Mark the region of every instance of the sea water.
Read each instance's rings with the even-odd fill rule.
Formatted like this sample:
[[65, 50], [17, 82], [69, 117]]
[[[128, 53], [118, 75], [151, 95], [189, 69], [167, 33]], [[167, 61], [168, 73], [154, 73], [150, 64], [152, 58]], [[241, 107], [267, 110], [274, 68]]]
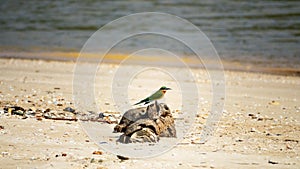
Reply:
[[[300, 64], [300, 5], [299, 1], [291, 1], [269, 0], [265, 1], [257, 0], [248, 1], [232, 0], [203, 0], [199, 1], [193, 0], [166, 0], [160, 1], [156, 0], [142, 1], [109, 1], [89, 0], [85, 1], [63, 0], [44, 1], [36, 0], [25, 1], [17, 0], [1, 0], [0, 5], [1, 14], [0, 17], [0, 50], [1, 56], [10, 56], [5, 53], [12, 52], [52, 51], [68, 51], [79, 52], [85, 43], [93, 33], [109, 22], [124, 16], [135, 13], [144, 12], [162, 12], [172, 14], [187, 20], [195, 25], [205, 33], [215, 47], [222, 60], [242, 63], [247, 62], [269, 66], [298, 68]], [[149, 44], [165, 45], [170, 44], [170, 48], [176, 48], [176, 45], [150, 37], [145, 41], [137, 39], [132, 39], [119, 48], [117, 52], [125, 53], [132, 48], [143, 48]], [[124, 30], [119, 27], [111, 27], [115, 32], [113, 36], [118, 36], [122, 31], [139, 29], [128, 24]], [[184, 49], [178, 48], [178, 50], [183, 51], [182, 55], [189, 55], [189, 51]], [[179, 33], [184, 33], [181, 29], [177, 29]], [[170, 28], [176, 26], [169, 23]], [[157, 22], [158, 27], [162, 22]]]

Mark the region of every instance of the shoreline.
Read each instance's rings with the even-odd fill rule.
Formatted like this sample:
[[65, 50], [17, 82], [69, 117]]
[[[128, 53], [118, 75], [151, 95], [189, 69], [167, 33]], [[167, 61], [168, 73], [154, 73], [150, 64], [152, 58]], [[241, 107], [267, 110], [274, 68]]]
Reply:
[[[254, 73], [271, 74], [275, 75], [294, 76], [300, 76], [300, 69], [296, 64], [292, 67], [286, 67], [271, 66], [271, 63], [264, 63], [270, 66], [265, 66], [261, 61], [258, 65], [256, 61], [242, 63], [238, 61], [229, 61], [222, 59], [221, 61], [222, 65], [225, 71], [250, 72]], [[13, 59], [36, 60], [54, 61], [67, 62], [76, 62], [80, 53], [76, 52], [0, 52], [0, 59]], [[170, 60], [170, 58], [165, 58], [157, 56], [150, 57], [144, 56], [135, 56], [126, 64], [139, 65], [156, 66], [179, 67], [183, 67], [174, 61]], [[108, 54], [102, 61], [102, 63], [116, 64], [120, 64], [128, 55], [124, 54]], [[205, 69], [201, 61], [198, 60], [198, 59], [186, 57], [181, 57], [182, 61], [192, 68], [196, 68]], [[88, 57], [81, 59], [81, 62], [95, 62], [99, 61], [99, 55], [93, 54], [82, 54]], [[208, 67], [214, 71], [214, 60], [209, 60], [208, 63], [209, 63]]]

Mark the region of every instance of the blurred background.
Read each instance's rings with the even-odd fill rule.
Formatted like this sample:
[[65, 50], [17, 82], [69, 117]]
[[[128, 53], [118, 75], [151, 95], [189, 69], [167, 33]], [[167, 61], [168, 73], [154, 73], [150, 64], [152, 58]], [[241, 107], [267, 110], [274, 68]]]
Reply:
[[[212, 42], [222, 59], [229, 62], [259, 64], [271, 67], [288, 68], [299, 68], [300, 62], [300, 2], [296, 0], [289, 0], [285, 1], [277, 0], [254, 0], [250, 1], [230, 0], [217, 0], [213, 1], [209, 0], [160, 0], [139, 1], [135, 0], [125, 1], [114, 1], [92, 0], [79, 1], [71, 0], [54, 0], [48, 1], [32, 0], [28, 1], [16, 0], [1, 0], [0, 5], [0, 57], [8, 56], [8, 53], [13, 51], [19, 53], [25, 52], [48, 51], [79, 52], [84, 44], [92, 34], [104, 25], [120, 17], [139, 12], [163, 12], [179, 16], [191, 22], [202, 30]], [[136, 46], [143, 45], [143, 43], [129, 43], [122, 50]], [[124, 31], [124, 30], [116, 28], [116, 31]]]

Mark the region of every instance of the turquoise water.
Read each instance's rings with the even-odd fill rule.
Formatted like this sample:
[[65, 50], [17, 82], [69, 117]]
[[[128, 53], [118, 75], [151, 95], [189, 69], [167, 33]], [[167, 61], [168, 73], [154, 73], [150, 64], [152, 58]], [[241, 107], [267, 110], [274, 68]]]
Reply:
[[[0, 16], [0, 48], [2, 52], [11, 50], [19, 51], [46, 50], [79, 51], [90, 36], [102, 26], [120, 17], [134, 13], [152, 11], [169, 13], [186, 19], [200, 28], [210, 39], [213, 43], [222, 59], [230, 61], [246, 62], [250, 61], [263, 63], [268, 63], [271, 61], [277, 65], [297, 67], [300, 65], [300, 1], [294, 1], [268, 0], [264, 1], [260, 0], [247, 1], [233, 0], [218, 0], [214, 1], [206, 0], [201, 1], [191, 0], [146, 1], [142, 2], [133, 0], [131, 1], [106, 1], [88, 0], [84, 1], [64, 0], [47, 1], [33, 0], [29, 1], [13, 0], [2, 0], [0, 4], [1, 15]], [[122, 49], [122, 51], [138, 46], [143, 47], [144, 43], [137, 42], [127, 43]], [[165, 43], [155, 39], [148, 38], [147, 43]], [[119, 31], [125, 31], [116, 28], [116, 37]]]

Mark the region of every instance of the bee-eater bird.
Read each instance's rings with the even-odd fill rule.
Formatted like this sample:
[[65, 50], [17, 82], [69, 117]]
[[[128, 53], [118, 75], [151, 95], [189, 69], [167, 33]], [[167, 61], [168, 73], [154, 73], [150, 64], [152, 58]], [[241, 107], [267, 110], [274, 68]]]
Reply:
[[160, 89], [150, 96], [146, 98], [135, 104], [133, 105], [137, 105], [143, 103], [147, 104], [151, 102], [162, 98], [166, 92], [167, 90], [171, 90], [172, 89], [164, 86], [163, 85]]

